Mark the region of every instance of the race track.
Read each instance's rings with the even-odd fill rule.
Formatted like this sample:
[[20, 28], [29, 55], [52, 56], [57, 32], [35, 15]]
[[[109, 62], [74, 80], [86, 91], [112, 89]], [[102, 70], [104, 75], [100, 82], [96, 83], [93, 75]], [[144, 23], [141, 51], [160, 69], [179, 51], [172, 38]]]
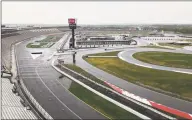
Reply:
[[[53, 118], [54, 119], [105, 119], [105, 117], [96, 111], [91, 108], [86, 104], [78, 99], [67, 90], [61, 82], [60, 83], [59, 77], [61, 74], [56, 71], [55, 70], [51, 65], [51, 61], [47, 61], [46, 57], [47, 58], [49, 58], [51, 54], [52, 54], [57, 50], [50, 49], [50, 50], [46, 48], [44, 49], [27, 49], [26, 46], [29, 42], [30, 41], [24, 41], [17, 45], [15, 49], [16, 49], [17, 67], [19, 74], [20, 77], [29, 91], [32, 95], [37, 101]], [[35, 52], [33, 51], [43, 52], [43, 55], [35, 59], [32, 58], [31, 53], [31, 52]], [[46, 52], [44, 55], [44, 51]]]
[[[186, 112], [191, 113], [192, 109], [192, 103], [187, 101], [176, 98], [163, 94], [153, 91], [143, 87], [137, 85], [126, 81], [108, 73], [93, 66], [88, 63], [82, 58], [84, 55], [98, 53], [102, 52], [106, 52], [104, 49], [106, 48], [99, 48], [97, 49], [87, 50], [83, 51], [79, 51], [76, 56], [76, 65], [82, 68], [88, 72], [89, 73], [103, 80], [120, 87], [121, 88], [134, 94], [139, 96], [156, 102], [167, 106], [173, 108]], [[140, 49], [141, 48], [126, 48], [125, 51], [132, 51]], [[112, 49], [114, 50], [110, 50], [107, 52], [113, 51], [117, 51], [120, 49]], [[152, 48], [152, 49], [149, 50], [157, 50]], [[190, 72], [192, 70], [190, 70], [186, 72]]]
[[183, 50], [179, 49], [181, 50], [173, 50], [163, 49], [159, 49], [143, 48], [137, 48], [139, 49], [127, 50], [123, 51], [118, 54], [118, 57], [123, 60], [129, 63], [140, 66], [154, 69], [163, 70], [177, 72], [181, 73], [192, 74], [192, 69], [190, 69], [176, 68], [163, 66], [155, 65], [151, 64], [140, 61], [134, 58], [132, 55], [138, 52], [142, 52], [155, 51], [166, 52], [179, 53], [188, 54], [192, 54], [192, 52], [191, 51]]

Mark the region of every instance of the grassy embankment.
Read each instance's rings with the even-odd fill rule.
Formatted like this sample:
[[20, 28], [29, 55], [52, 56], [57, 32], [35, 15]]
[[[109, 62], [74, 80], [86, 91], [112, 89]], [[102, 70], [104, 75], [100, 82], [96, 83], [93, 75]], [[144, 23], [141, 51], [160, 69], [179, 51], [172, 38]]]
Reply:
[[[162, 90], [170, 92], [181, 96], [176, 96], [179, 97], [186, 97], [191, 99], [192, 97], [192, 75], [180, 73], [173, 72], [160, 70], [156, 70], [149, 68], [142, 67], [131, 64], [128, 63], [118, 58], [88, 58], [84, 57], [85, 60], [91, 64], [105, 71], [118, 77], [133, 83], [142, 84], [149, 86], [151, 86], [154, 88], [158, 88]], [[107, 54], [113, 54], [111, 53], [104, 53]]]
[[84, 70], [77, 66], [72, 64], [64, 64], [64, 66], [82, 75], [100, 84], [110, 88], [109, 86], [104, 83], [105, 82], [101, 80], [90, 74]]
[[165, 66], [180, 68], [183, 68], [192, 69], [192, 54], [173, 53], [165, 52], [140, 52], [136, 53], [132, 56], [139, 60], [145, 62], [158, 65]]
[[117, 54], [121, 51], [115, 51], [111, 52], [107, 52], [101, 53], [93, 54], [93, 56], [117, 56]]
[[148, 46], [140, 46], [143, 48], [153, 48], [166, 49], [172, 49], [170, 48], [162, 47], [160, 46], [150, 45]]
[[[78, 83], [72, 82], [72, 84], [69, 90], [71, 92], [80, 99], [98, 111], [106, 116], [111, 119], [139, 119], [138, 117], [121, 108], [106, 100], [99, 96], [94, 93], [93, 93], [80, 85]], [[103, 81], [99, 79], [88, 73], [79, 67], [75, 65], [69, 64], [65, 64], [64, 66], [84, 76], [89, 78], [94, 81], [108, 87], [109, 86], [105, 85]]]
[[70, 92], [72, 93], [80, 99], [101, 113], [105, 116], [110, 119], [139, 119], [138, 117], [131, 113], [125, 110], [110, 102], [99, 96], [83, 87], [77, 83], [73, 82], [72, 83], [72, 84], [70, 88], [69, 89]]
[[176, 48], [181, 48], [187, 46], [191, 46], [189, 45], [181, 45], [177, 44], [176, 46], [176, 44], [166, 43], [159, 43], [159, 45], [166, 46], [168, 46]]

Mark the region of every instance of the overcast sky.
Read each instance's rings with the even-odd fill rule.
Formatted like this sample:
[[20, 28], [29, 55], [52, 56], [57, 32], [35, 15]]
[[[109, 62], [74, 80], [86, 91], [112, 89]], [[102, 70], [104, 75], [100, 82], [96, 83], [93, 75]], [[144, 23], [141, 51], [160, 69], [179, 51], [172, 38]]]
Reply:
[[158, 23], [175, 24], [179, 23], [180, 24], [192, 24], [192, 2], [151, 2], [109, 2], [79, 2], [38, 2], [26, 2], [22, 1], [18, 2], [14, 2], [10, 1], [8, 2], [2, 1], [2, 23], [5, 24], [68, 24], [68, 18], [73, 17], [77, 18], [77, 24], [151, 24]]

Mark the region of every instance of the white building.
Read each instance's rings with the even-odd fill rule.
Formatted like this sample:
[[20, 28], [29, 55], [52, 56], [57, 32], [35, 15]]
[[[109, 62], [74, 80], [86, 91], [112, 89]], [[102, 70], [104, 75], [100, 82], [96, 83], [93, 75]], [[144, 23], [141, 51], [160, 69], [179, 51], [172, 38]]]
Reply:
[[154, 37], [140, 37], [140, 39], [153, 42], [172, 42], [182, 40], [192, 39], [190, 38], [183, 37], [173, 36], [167, 36], [159, 37], [161, 36], [158, 36]]
[[115, 40], [122, 40], [126, 37], [124, 36], [129, 37], [129, 34], [110, 34], [111, 36], [115, 38]]

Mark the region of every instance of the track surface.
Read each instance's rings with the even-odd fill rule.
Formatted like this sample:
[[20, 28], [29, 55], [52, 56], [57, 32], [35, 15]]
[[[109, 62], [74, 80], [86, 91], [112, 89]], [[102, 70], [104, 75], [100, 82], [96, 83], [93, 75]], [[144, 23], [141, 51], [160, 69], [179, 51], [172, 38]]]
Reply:
[[4, 66], [5, 64], [7, 68], [10, 69], [10, 65], [11, 67], [10, 62], [11, 58], [10, 56], [11, 44], [16, 43], [14, 42], [18, 42], [28, 38], [37, 36], [45, 34], [54, 33], [58, 33], [62, 32], [58, 30], [52, 31], [48, 31], [36, 32], [32, 32], [28, 30], [24, 31], [17, 32], [21, 35], [6, 37], [7, 38], [2, 38], [1, 42], [2, 56], [2, 63]]
[[[87, 71], [88, 73], [92, 74], [97, 77], [103, 80], [104, 81], [106, 81], [120, 87], [121, 88], [134, 94], [142, 97], [156, 102], [162, 104], [185, 112], [192, 113], [192, 103], [190, 102], [179, 99], [153, 91], [140, 86], [134, 84], [126, 81], [108, 73], [93, 66], [88, 63], [84, 60], [82, 58], [83, 55], [97, 53], [101, 52], [105, 52], [104, 47], [103, 49], [99, 48], [101, 49], [88, 50], [84, 51], [79, 51], [77, 54], [77, 59], [76, 64], [80, 67]], [[140, 48], [127, 48], [129, 49], [124, 49], [127, 50], [136, 50]], [[157, 50], [152, 48], [151, 50]], [[112, 49], [111, 51], [113, 51]]]
[[137, 52], [141, 52], [154, 51], [169, 52], [176, 53], [191, 54], [192, 54], [192, 52], [191, 51], [183, 50], [179, 49], [181, 50], [175, 50], [155, 49], [143, 48], [139, 48], [137, 49], [124, 51], [119, 53], [118, 55], [119, 57], [120, 58], [125, 61], [129, 63], [145, 67], [161, 70], [171, 71], [176, 72], [185, 73], [192, 74], [192, 69], [188, 69], [178, 68], [168, 67], [156, 65], [151, 64], [140, 61], [134, 58], [132, 55]]
[[[59, 82], [58, 81], [60, 74], [61, 73], [56, 72], [54, 68], [52, 68], [51, 63], [51, 61], [46, 61], [48, 60], [43, 58], [48, 58], [53, 52], [52, 50], [48, 51], [50, 49], [26, 49], [25, 45], [27, 45], [29, 41], [26, 41], [21, 43], [16, 46], [16, 55], [18, 64], [18, 68], [20, 75], [19, 75], [28, 89], [29, 91], [37, 101], [53, 118], [54, 119], [105, 119], [105, 117], [91, 108], [87, 105], [81, 101], [80, 101], [74, 96]], [[30, 54], [33, 51], [39, 51], [46, 52], [43, 56], [35, 59], [34, 60]]]
[[[60, 74], [58, 73], [51, 67], [50, 62], [44, 59], [38, 58], [34, 60], [30, 54], [30, 49], [26, 50], [25, 46], [28, 42], [23, 42], [16, 47], [16, 54], [18, 61], [20, 76], [23, 80], [26, 86], [31, 93], [34, 97], [51, 116], [55, 119], [67, 118], [72, 119], [76, 119], [80, 118], [84, 119], [89, 118], [103, 119], [104, 117], [100, 114], [89, 107], [77, 99], [72, 95], [57, 81]], [[126, 90], [134, 94], [162, 104], [186, 112], [191, 113], [192, 109], [192, 103], [165, 95], [157, 92], [152, 91], [134, 84], [128, 82], [105, 72], [89, 64], [81, 58], [83, 55], [97, 53], [101, 52], [105, 52], [104, 48], [99, 48], [97, 49], [88, 49], [78, 51], [76, 57], [76, 64], [90, 73], [97, 77], [109, 82]], [[47, 33], [28, 33], [30, 34], [9, 37], [2, 40], [2, 55], [6, 65], [9, 66], [10, 58], [9, 56], [10, 52], [10, 44], [16, 41], [20, 41], [29, 37], [37, 36], [43, 34]], [[125, 50], [133, 50], [133, 49], [137, 50], [139, 48], [128, 48]], [[51, 50], [46, 52], [49, 53], [49, 55], [54, 51]], [[152, 49], [155, 50], [157, 49]], [[112, 51], [114, 50], [109, 50]]]

